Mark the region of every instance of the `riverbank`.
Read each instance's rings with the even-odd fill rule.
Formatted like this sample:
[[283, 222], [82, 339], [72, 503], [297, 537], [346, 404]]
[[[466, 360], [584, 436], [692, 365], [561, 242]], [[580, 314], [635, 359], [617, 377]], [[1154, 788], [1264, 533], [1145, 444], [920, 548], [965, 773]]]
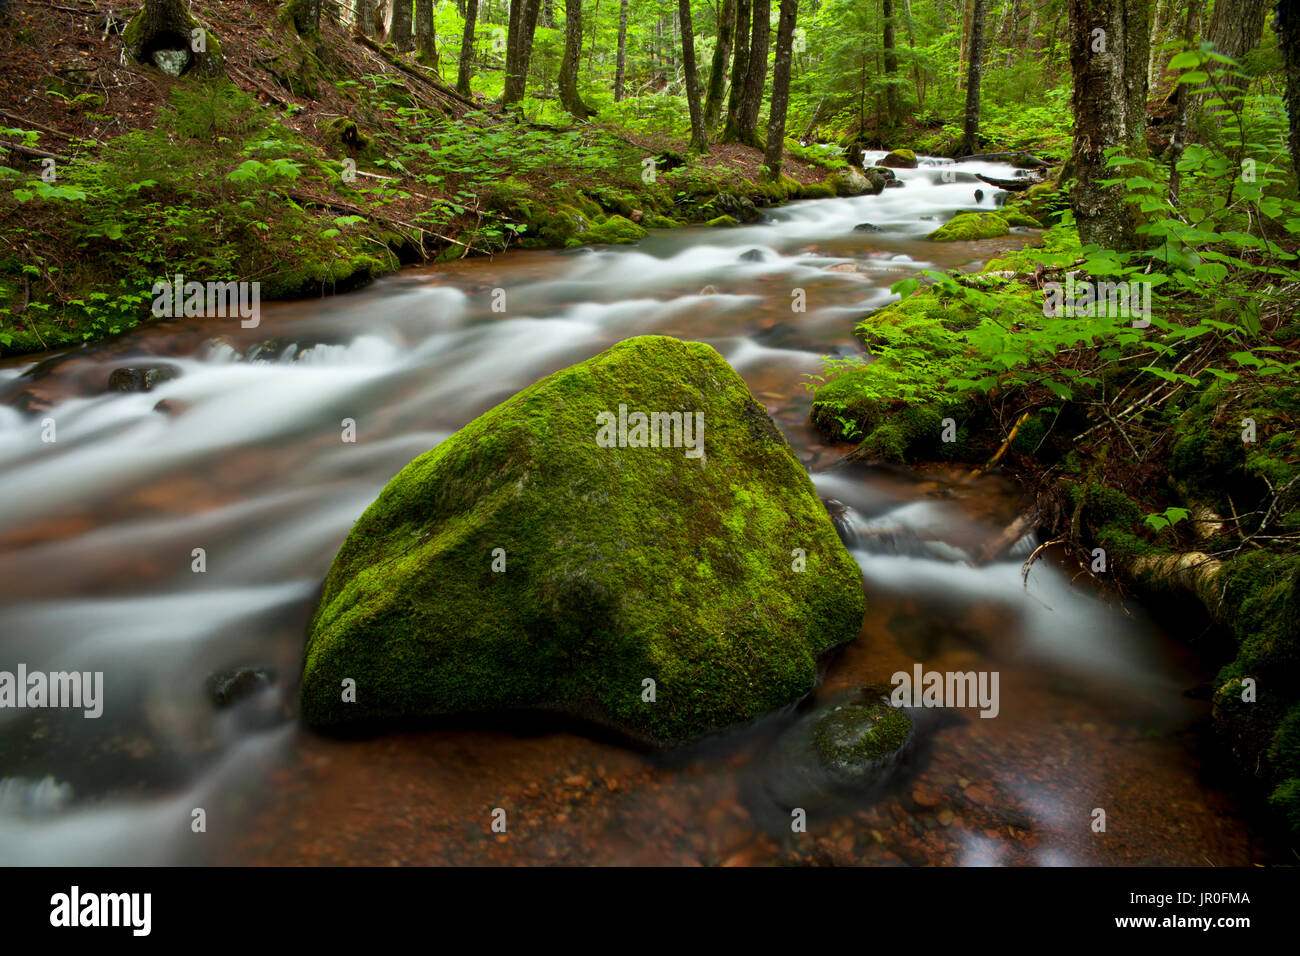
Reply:
[[1151, 253], [1127, 257], [1083, 248], [1068, 216], [1047, 213], [1056, 186], [1032, 192], [1025, 209], [1054, 222], [1039, 246], [994, 259], [975, 275], [929, 273], [924, 288], [915, 280], [895, 285], [903, 300], [864, 316], [855, 333], [875, 361], [831, 360], [817, 388], [811, 415], [824, 436], [859, 442], [852, 459], [963, 467], [969, 479], [996, 470], [1015, 478], [1032, 502], [989, 547], [980, 560], [992, 560], [1032, 531], [1040, 544], [1025, 560], [1025, 570], [1054, 552], [1067, 555], [1102, 586], [1199, 604], [1203, 621], [1185, 635], [1189, 643], [1214, 646], [1217, 631], [1231, 648], [1210, 688], [1215, 728], [1247, 791], [1270, 807], [1278, 828], [1300, 837], [1300, 522], [1299, 337], [1294, 298], [1266, 284], [1268, 275], [1287, 275], [1288, 249], [1274, 247], [1275, 259], [1248, 253], [1219, 269], [1205, 265], [1226, 239], [1208, 229], [1193, 260], [1152, 262]]

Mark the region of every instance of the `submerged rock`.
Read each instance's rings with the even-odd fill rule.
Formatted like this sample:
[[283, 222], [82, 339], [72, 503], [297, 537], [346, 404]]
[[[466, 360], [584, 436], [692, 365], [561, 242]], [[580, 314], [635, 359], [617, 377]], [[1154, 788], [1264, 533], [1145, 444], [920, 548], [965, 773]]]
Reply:
[[[645, 335], [549, 376], [480, 417], [399, 472], [355, 525], [329, 571], [305, 648], [301, 711], [310, 725], [327, 726], [471, 712], [534, 709], [577, 715], [657, 746], [679, 743], [792, 704], [814, 688], [818, 655], [857, 636], [864, 609], [859, 570], [839, 540], [803, 467], [742, 380], [710, 346]], [[665, 441], [649, 445], [651, 412]]]
[[889, 703], [887, 687], [873, 686], [842, 691], [800, 716], [764, 751], [742, 778], [742, 792], [758, 824], [773, 833], [790, 833], [791, 810], [803, 809], [812, 821], [849, 812], [881, 798], [904, 776], [923, 734], [942, 726], [943, 719], [912, 708], [895, 708]]
[[131, 367], [115, 369], [109, 376], [108, 387], [109, 391], [134, 392], [149, 392], [159, 384], [179, 377], [181, 371], [174, 366], [166, 365], [145, 367]]
[[884, 231], [883, 229], [869, 222], [864, 222], [858, 224], [853, 227], [853, 231], [857, 232], [876, 233], [880, 233]]

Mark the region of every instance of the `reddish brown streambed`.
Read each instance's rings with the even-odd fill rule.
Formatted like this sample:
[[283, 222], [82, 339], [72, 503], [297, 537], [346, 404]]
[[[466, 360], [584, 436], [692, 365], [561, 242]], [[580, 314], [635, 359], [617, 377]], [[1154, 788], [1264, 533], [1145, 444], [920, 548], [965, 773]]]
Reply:
[[[846, 449], [825, 447], [808, 425], [804, 379], [830, 350], [853, 351], [852, 323], [888, 298], [888, 284], [921, 268], [969, 266], [1024, 237], [976, 245], [927, 244], [919, 235], [958, 208], [974, 206], [969, 183], [942, 184], [932, 168], [878, 197], [796, 204], [755, 228], [659, 234], [637, 248], [519, 254], [406, 272], [347, 297], [265, 307], [257, 330], [217, 322], [156, 325], [17, 378], [31, 362], [0, 369], [0, 667], [102, 669], [107, 687], [104, 717], [92, 722], [53, 712], [0, 716], [0, 863], [213, 862], [232, 864], [828, 863], [849, 864], [1136, 864], [1241, 865], [1269, 860], [1268, 851], [1229, 795], [1204, 778], [1199, 756], [1208, 704], [1183, 693], [1209, 679], [1217, 662], [1077, 582], [1071, 570], [1040, 561], [1022, 588], [1018, 558], [976, 569], [960, 559], [1017, 513], [1019, 493], [994, 478], [971, 484], [876, 470], [826, 470]], [[298, 656], [321, 577], [355, 517], [405, 462], [535, 379], [629, 336], [653, 331], [711, 342], [740, 371], [815, 476], [820, 493], [844, 504], [869, 600], [863, 635], [830, 663], [820, 697], [912, 669], [999, 671], [1001, 712], [992, 720], [970, 711], [933, 734], [910, 776], [880, 801], [811, 815], [807, 835], [761, 825], [752, 787], [757, 760], [786, 717], [667, 759], [524, 718], [341, 742], [302, 731], [291, 719]], [[206, 676], [244, 664], [271, 675], [262, 694], [224, 711], [213, 707]], [[105, 394], [112, 369], [169, 361], [181, 374], [148, 394]], [[57, 422], [58, 442], [41, 442], [43, 419]], [[791, 312], [792, 290], [804, 289], [808, 311]], [[507, 833], [490, 831], [495, 808], [506, 811]], [[357, 443], [339, 441], [344, 419], [355, 422]], [[1106, 810], [1107, 832], [1091, 831], [1095, 809]], [[190, 819], [202, 807], [208, 830], [194, 834]], [[506, 312], [491, 310], [496, 289], [505, 290]], [[205, 570], [194, 571], [193, 549], [204, 549]], [[866, 220], [886, 231], [854, 232]]]

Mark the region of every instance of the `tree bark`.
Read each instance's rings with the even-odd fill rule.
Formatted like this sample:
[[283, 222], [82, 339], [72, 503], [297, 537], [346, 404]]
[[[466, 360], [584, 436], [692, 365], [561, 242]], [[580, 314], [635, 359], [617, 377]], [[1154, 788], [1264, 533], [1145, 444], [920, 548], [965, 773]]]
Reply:
[[409, 52], [413, 47], [412, 20], [412, 0], [390, 0], [390, 6], [388, 18], [388, 39], [399, 52]]
[[[1169, 158], [1170, 174], [1168, 193], [1171, 205], [1178, 206], [1180, 192], [1180, 174], [1178, 163], [1186, 144], [1189, 126], [1192, 95], [1187, 84], [1179, 83], [1174, 91], [1175, 117]], [[1185, 19], [1182, 37], [1184, 51], [1198, 48], [1196, 41], [1201, 16], [1202, 0], [1190, 0]]]
[[902, 124], [902, 114], [897, 79], [896, 37], [895, 37], [893, 0], [883, 0], [882, 44], [886, 86], [886, 111], [890, 128], [896, 128]]
[[617, 45], [617, 56], [614, 98], [615, 102], [619, 102], [624, 98], [625, 92], [626, 64], [626, 43], [629, 7], [629, 0], [621, 0]]
[[693, 35], [693, 25], [690, 7], [690, 0], [678, 0], [678, 5], [681, 28], [681, 38], [687, 98], [692, 130], [691, 148], [700, 153], [707, 153], [707, 139], [699, 91]]
[[1284, 2], [1279, 4], [1274, 26], [1278, 34], [1285, 78], [1285, 99], [1289, 121], [1289, 148], [1294, 170], [1300, 171], [1300, 12], [1294, 5]]
[[986, 14], [986, 0], [973, 0], [969, 50], [969, 60], [966, 83], [966, 97], [964, 131], [965, 148], [971, 153], [979, 152], [980, 87], [982, 79], [982, 68], [984, 53], [984, 30]]
[[780, 0], [771, 101], [765, 155], [765, 163], [773, 180], [780, 178], [783, 155], [792, 61], [792, 45], [797, 16], [797, 0]]
[[205, 77], [216, 77], [224, 75], [224, 63], [215, 37], [209, 37], [205, 52], [192, 51], [191, 34], [200, 26], [189, 14], [182, 0], [145, 0], [143, 7], [127, 26], [123, 34], [124, 45], [128, 54], [135, 60], [153, 66], [152, 54], [159, 49], [184, 49], [189, 51], [190, 60], [182, 75], [194, 74]]
[[465, 20], [458, 66], [457, 91], [463, 96], [468, 97], [472, 96], [471, 83], [474, 66], [474, 42], [478, 8], [478, 0], [470, 0], [465, 4]]
[[582, 42], [582, 0], [565, 0], [565, 45], [559, 75], [559, 95], [563, 108], [580, 120], [596, 114], [594, 110], [583, 102], [577, 88], [578, 69]]
[[733, 45], [736, 11], [736, 0], [721, 0], [717, 28], [717, 40], [713, 55], [707, 95], [704, 110], [704, 123], [707, 130], [715, 130], [722, 113], [723, 99], [727, 84], [727, 67]]
[[[1216, 0], [1206, 36], [1215, 46], [1218, 52], [1240, 61], [1258, 46], [1271, 0]], [[1227, 94], [1229, 104], [1237, 110], [1249, 82], [1245, 77], [1233, 77], [1230, 81], [1232, 91]], [[1283, 7], [1293, 0], [1282, 0], [1278, 7]]]
[[752, 0], [736, 0], [736, 13], [734, 51], [728, 106], [728, 117], [723, 136], [724, 141], [733, 141], [739, 138], [738, 119], [741, 99], [749, 66]]
[[767, 75], [767, 58], [770, 41], [770, 0], [753, 0], [751, 16], [751, 33], [748, 64], [737, 116], [737, 140], [755, 148], [763, 149], [765, 144], [758, 132], [758, 118]]
[[434, 70], [438, 70], [438, 58], [436, 44], [436, 35], [433, 17], [433, 7], [432, 0], [415, 0], [415, 31], [417, 39], [418, 59]]
[[356, 0], [354, 30], [364, 36], [371, 37], [375, 36], [375, 25], [377, 0]]
[[528, 69], [531, 56], [532, 44], [539, 12], [540, 0], [512, 0], [510, 11], [510, 22], [507, 45], [506, 81], [501, 105], [508, 107], [516, 104], [523, 99], [526, 90]]
[[1100, 180], [1119, 178], [1115, 170], [1106, 167], [1105, 149], [1117, 147], [1128, 157], [1146, 158], [1145, 136], [1146, 76], [1149, 37], [1148, 33], [1147, 0], [1069, 0], [1071, 42], [1070, 57], [1073, 79], [1072, 107], [1075, 119], [1074, 146], [1071, 163], [1077, 182], [1071, 197], [1081, 241], [1123, 251], [1137, 247], [1135, 210], [1123, 202], [1123, 189], [1098, 185]]

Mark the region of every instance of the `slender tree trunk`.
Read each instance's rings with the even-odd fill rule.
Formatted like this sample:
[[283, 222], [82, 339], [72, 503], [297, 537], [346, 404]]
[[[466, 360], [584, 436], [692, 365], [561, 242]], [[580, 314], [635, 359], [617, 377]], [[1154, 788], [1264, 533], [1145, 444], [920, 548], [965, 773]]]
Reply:
[[736, 13], [736, 0], [720, 0], [717, 30], [717, 40], [713, 54], [708, 90], [704, 110], [704, 123], [707, 130], [715, 130], [720, 119], [727, 78], [727, 67], [732, 48]]
[[971, 21], [970, 6], [973, 0], [959, 0], [959, 8], [962, 21], [956, 75], [958, 89], [962, 88], [964, 81], [963, 72], [968, 64], [969, 34]]
[[728, 117], [723, 136], [724, 141], [736, 141], [739, 137], [739, 116], [741, 100], [749, 67], [752, 0], [736, 0], [735, 46], [728, 103]]
[[556, 25], [554, 13], [554, 7], [553, 0], [543, 0], [540, 15], [542, 25], [548, 29], [554, 29]]
[[1077, 181], [1072, 198], [1079, 235], [1084, 244], [1094, 243], [1110, 249], [1125, 250], [1137, 247], [1137, 217], [1132, 207], [1124, 203], [1122, 188], [1101, 186], [1098, 181], [1117, 178], [1116, 170], [1106, 167], [1105, 149], [1117, 147], [1130, 157], [1145, 158], [1146, 73], [1149, 49], [1147, 0], [1069, 0], [1071, 44], [1070, 57], [1073, 78], [1074, 148], [1071, 163]]
[[1278, 35], [1285, 78], [1285, 99], [1289, 121], [1289, 146], [1293, 167], [1293, 174], [1300, 178], [1300, 12], [1293, 3], [1281, 2], [1274, 23]]
[[986, 12], [986, 0], [973, 0], [969, 50], [970, 54], [967, 73], [964, 136], [966, 149], [970, 154], [979, 153], [980, 89], [984, 51], [984, 31]]
[[767, 58], [770, 42], [770, 0], [753, 0], [751, 16], [751, 34], [748, 66], [737, 119], [738, 140], [754, 148], [762, 149], [766, 146], [758, 131], [758, 118], [767, 75]]
[[582, 0], [565, 0], [565, 45], [559, 75], [559, 96], [563, 107], [570, 113], [581, 120], [596, 114], [595, 111], [582, 101], [577, 86], [578, 71], [582, 40]]
[[1161, 71], [1156, 70], [1161, 61], [1160, 47], [1162, 30], [1167, 28], [1167, 19], [1169, 0], [1155, 0], [1150, 40], [1150, 49], [1147, 72], [1147, 82], [1149, 90], [1155, 88]]
[[686, 93], [692, 129], [691, 148], [700, 153], [707, 153], [707, 138], [699, 92], [693, 33], [693, 26], [689, 0], [678, 0], [678, 7], [680, 16], [682, 52], [685, 76]]
[[[1170, 177], [1168, 193], [1171, 204], [1176, 206], [1179, 202], [1181, 173], [1178, 168], [1178, 163], [1186, 145], [1193, 99], [1188, 84], [1179, 83], [1174, 92], [1175, 118], [1170, 151]], [[1181, 43], [1184, 50], [1196, 49], [1202, 10], [1202, 0], [1190, 0], [1185, 17]]]
[[615, 102], [620, 102], [625, 96], [626, 62], [626, 46], [629, 4], [629, 0], [621, 0], [617, 45], [616, 74], [614, 96]]
[[765, 155], [765, 163], [773, 179], [778, 179], [781, 173], [792, 61], [792, 45], [797, 16], [798, 0], [780, 0], [775, 55], [772, 92]]
[[883, 19], [882, 36], [883, 58], [887, 86], [885, 87], [888, 122], [892, 129], [902, 125], [902, 114], [897, 79], [896, 37], [893, 17], [894, 13], [893, 0], [883, 0]]
[[463, 96], [468, 97], [472, 95], [471, 83], [474, 67], [474, 44], [478, 7], [478, 0], [469, 0], [465, 5], [465, 20], [458, 66], [457, 91]]
[[503, 107], [513, 106], [522, 100], [526, 92], [528, 71], [534, 34], [539, 13], [540, 0], [512, 0], [510, 11], [510, 27], [507, 40], [507, 56], [506, 81], [502, 99]]
[[391, 0], [389, 18], [388, 38], [399, 52], [407, 52], [413, 48], [412, 20], [412, 0]]
[[418, 59], [434, 70], [438, 70], [438, 60], [436, 44], [436, 35], [433, 17], [433, 5], [432, 0], [415, 0], [415, 31], [417, 39]]

